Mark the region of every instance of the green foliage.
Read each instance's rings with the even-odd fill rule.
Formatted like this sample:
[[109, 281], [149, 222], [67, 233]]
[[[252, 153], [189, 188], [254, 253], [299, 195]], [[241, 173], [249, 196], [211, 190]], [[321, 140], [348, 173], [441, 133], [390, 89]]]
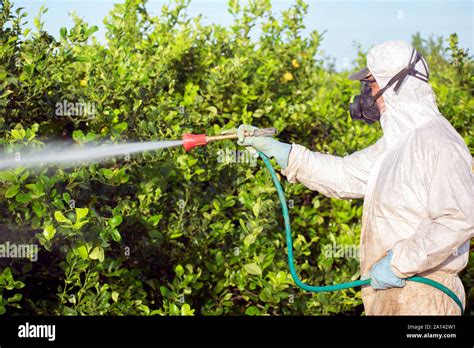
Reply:
[[14, 280], [12, 274], [10, 267], [5, 267], [0, 275], [0, 315], [6, 313], [6, 305], [15, 308], [21, 308], [18, 303], [22, 298], [22, 294], [20, 293], [11, 294], [11, 291], [22, 288], [26, 285], [23, 282]]
[[[11, 241], [40, 244], [39, 261], [0, 259], [3, 271], [0, 281], [0, 313], [56, 315], [217, 315], [225, 314], [278, 315], [361, 314], [360, 291], [353, 290], [315, 295], [296, 288], [288, 272], [281, 212], [268, 173], [259, 164], [219, 162], [219, 150], [236, 149], [234, 142], [221, 142], [186, 154], [180, 149], [165, 150], [70, 168], [17, 169], [0, 172], [0, 205], [2, 236]], [[179, 139], [184, 132], [205, 132], [211, 135], [243, 123], [264, 127], [277, 126], [282, 141], [300, 143], [314, 150], [342, 155], [364, 148], [382, 135], [379, 126], [370, 127], [350, 120], [347, 109], [350, 97], [360, 87], [347, 79], [347, 74], [328, 70], [317, 56], [321, 35], [316, 32], [302, 36], [303, 20], [308, 5], [299, 0], [279, 16], [272, 12], [270, 0], [251, 1], [245, 4], [229, 0], [229, 12], [235, 17], [232, 26], [203, 25], [198, 18], [186, 17], [187, 1], [176, 1], [173, 6], [164, 6], [160, 15], [152, 17], [141, 0], [129, 0], [116, 6], [105, 20], [106, 44], [92, 36], [98, 30], [75, 15], [73, 28], [61, 28], [58, 40], [43, 30], [40, 16], [35, 20], [36, 32], [23, 29], [24, 10], [13, 10], [9, 1], [2, 1], [0, 16], [0, 140], [7, 154], [13, 155], [27, 148], [41, 148], [51, 139], [73, 141], [78, 147], [99, 142], [121, 142], [133, 140]], [[326, 245], [358, 246], [362, 202], [330, 200], [299, 185], [284, 185], [291, 213], [297, 269], [308, 284], [331, 284], [359, 277], [357, 258], [324, 253]], [[441, 110], [473, 149], [473, 61], [451, 36], [448, 52], [442, 49], [441, 43], [414, 38], [432, 67], [432, 81]], [[58, 116], [58, 103], [92, 103], [95, 107], [94, 114], [67, 112]], [[473, 262], [463, 274], [473, 308]], [[250, 38], [256, 27], [260, 28], [258, 39]]]

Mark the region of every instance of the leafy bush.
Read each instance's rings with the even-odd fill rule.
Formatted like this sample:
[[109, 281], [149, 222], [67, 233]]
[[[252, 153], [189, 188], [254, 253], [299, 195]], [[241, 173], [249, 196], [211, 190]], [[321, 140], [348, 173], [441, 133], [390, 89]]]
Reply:
[[[121, 157], [111, 161], [68, 168], [50, 167], [35, 170], [22, 168], [0, 172], [0, 203], [2, 239], [41, 245], [37, 262], [9, 258], [0, 260], [3, 271], [0, 280], [0, 314], [106, 315], [218, 315], [222, 314], [277, 315], [361, 314], [362, 309], [359, 289], [323, 294], [310, 294], [295, 287], [288, 271], [281, 213], [269, 175], [259, 164], [222, 161], [223, 150], [236, 152], [236, 144], [222, 141], [186, 154], [179, 148]], [[52, 140], [72, 141], [77, 147], [95, 143], [158, 139], [179, 139], [184, 132], [216, 134], [223, 129], [246, 123], [262, 127], [277, 126], [282, 141], [300, 143], [318, 151], [343, 155], [368, 146], [382, 134], [379, 126], [370, 127], [350, 120], [347, 109], [350, 97], [360, 86], [347, 80], [347, 74], [328, 70], [317, 54], [321, 36], [317, 31], [307, 36], [301, 35], [307, 4], [299, 0], [279, 16], [273, 14], [269, 0], [251, 1], [245, 7], [233, 0], [228, 3], [235, 22], [229, 27], [202, 24], [199, 19], [185, 16], [186, 0], [162, 8], [160, 16], [151, 16], [142, 0], [129, 0], [116, 6], [105, 20], [106, 42], [100, 42], [92, 35], [99, 29], [74, 16], [74, 27], [61, 29], [59, 40], [43, 30], [41, 14], [35, 19], [36, 32], [23, 28], [25, 12], [4, 0], [0, 14], [0, 119], [1, 141], [6, 153], [13, 156], [31, 148], [39, 149]], [[324, 253], [324, 247], [336, 245], [358, 245], [362, 202], [330, 200], [299, 185], [285, 185], [292, 221], [297, 267], [303, 280], [311, 284], [331, 284], [359, 277], [357, 258], [344, 258]], [[432, 65], [432, 81], [442, 113], [454, 124], [472, 150], [474, 101], [471, 58], [458, 45], [456, 35], [451, 36], [449, 52], [444, 52], [441, 41], [423, 40], [418, 34], [413, 41]], [[95, 107], [93, 115], [57, 115], [57, 103], [92, 103]], [[473, 261], [463, 275], [472, 309], [474, 282]], [[258, 24], [261, 29], [257, 40], [249, 39]]]

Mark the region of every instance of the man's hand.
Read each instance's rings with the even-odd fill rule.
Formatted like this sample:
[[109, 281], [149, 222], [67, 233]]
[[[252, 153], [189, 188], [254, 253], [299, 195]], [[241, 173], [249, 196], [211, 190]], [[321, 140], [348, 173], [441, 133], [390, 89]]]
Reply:
[[394, 287], [405, 287], [405, 280], [396, 276], [392, 270], [390, 265], [392, 257], [392, 251], [390, 250], [387, 255], [372, 267], [370, 273], [371, 280], [371, 284], [372, 288], [378, 290], [382, 289], [386, 289]]
[[274, 157], [279, 165], [284, 169], [288, 166], [288, 161], [289, 155], [291, 148], [290, 144], [283, 143], [276, 140], [271, 137], [261, 137], [245, 136], [246, 131], [251, 134], [259, 128], [249, 125], [240, 125], [237, 131], [238, 139], [238, 144], [242, 146], [250, 146], [263, 153], [268, 157]]

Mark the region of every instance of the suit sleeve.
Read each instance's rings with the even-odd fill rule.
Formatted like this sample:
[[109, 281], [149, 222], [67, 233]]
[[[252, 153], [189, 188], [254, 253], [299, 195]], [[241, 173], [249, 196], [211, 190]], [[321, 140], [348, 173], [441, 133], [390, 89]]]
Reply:
[[313, 152], [301, 145], [293, 144], [289, 157], [287, 168], [281, 172], [292, 183], [299, 182], [312, 190], [316, 190], [326, 196], [342, 199], [359, 198], [364, 197], [371, 168], [381, 148], [381, 139], [378, 142], [362, 150], [343, 157], [336, 156], [317, 152]]

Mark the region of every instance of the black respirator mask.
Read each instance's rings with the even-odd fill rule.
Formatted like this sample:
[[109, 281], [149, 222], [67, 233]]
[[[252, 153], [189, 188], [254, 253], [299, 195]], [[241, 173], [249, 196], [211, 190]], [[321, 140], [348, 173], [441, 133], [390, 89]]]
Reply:
[[[429, 75], [427, 66], [424, 59], [416, 50], [413, 50], [408, 66], [403, 69], [390, 79], [386, 86], [373, 96], [372, 96], [370, 84], [376, 80], [374, 79], [361, 79], [361, 94], [353, 97], [350, 102], [349, 109], [350, 115], [353, 120], [361, 120], [369, 124], [379, 121], [381, 116], [380, 111], [377, 105], [376, 100], [389, 88], [394, 84], [397, 83], [393, 90], [397, 93], [400, 88], [402, 83], [407, 76], [412, 76], [428, 83]], [[415, 69], [415, 64], [421, 60], [427, 74], [421, 73]]]

